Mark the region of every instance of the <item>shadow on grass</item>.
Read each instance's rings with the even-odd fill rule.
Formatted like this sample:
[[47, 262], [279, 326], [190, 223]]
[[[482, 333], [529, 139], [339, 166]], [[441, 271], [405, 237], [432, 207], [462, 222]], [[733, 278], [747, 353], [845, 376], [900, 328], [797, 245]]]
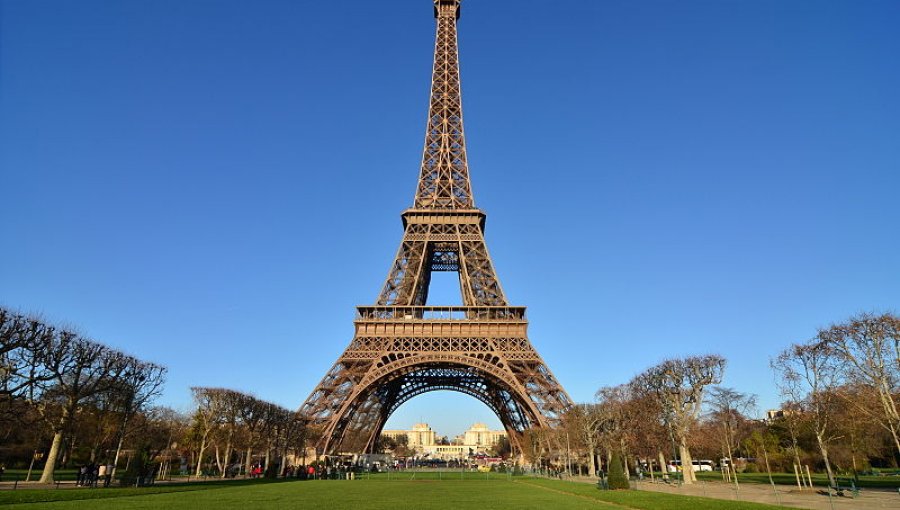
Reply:
[[0, 491], [0, 505], [28, 503], [106, 499], [169, 493], [188, 492], [255, 485], [275, 484], [297, 482], [301, 481], [296, 479], [255, 479], [202, 481], [162, 483], [146, 487], [73, 488], [65, 489], [35, 489], [21, 488], [17, 490], [8, 490]]

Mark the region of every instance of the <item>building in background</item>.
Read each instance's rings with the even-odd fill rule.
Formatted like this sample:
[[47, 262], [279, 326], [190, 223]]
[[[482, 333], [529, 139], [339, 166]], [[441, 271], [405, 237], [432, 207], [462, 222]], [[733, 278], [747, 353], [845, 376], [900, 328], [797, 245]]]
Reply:
[[408, 440], [407, 446], [418, 456], [443, 460], [462, 459], [467, 457], [471, 454], [485, 453], [502, 438], [506, 438], [507, 432], [500, 430], [490, 430], [484, 423], [475, 423], [466, 431], [455, 438], [450, 445], [439, 444], [438, 435], [427, 423], [418, 423], [408, 430], [395, 429], [382, 431], [381, 436], [396, 439], [402, 435], [406, 435]]
[[407, 447], [417, 449], [421, 447], [429, 447], [437, 444], [437, 435], [426, 422], [413, 425], [410, 430], [383, 430], [381, 435], [385, 437], [389, 437], [396, 440], [399, 436], [406, 435], [408, 440]]
[[463, 444], [467, 446], [476, 446], [480, 448], [489, 448], [498, 442], [501, 438], [505, 438], [507, 435], [505, 431], [497, 430], [490, 430], [485, 423], [474, 423], [472, 427], [465, 432], [463, 436]]

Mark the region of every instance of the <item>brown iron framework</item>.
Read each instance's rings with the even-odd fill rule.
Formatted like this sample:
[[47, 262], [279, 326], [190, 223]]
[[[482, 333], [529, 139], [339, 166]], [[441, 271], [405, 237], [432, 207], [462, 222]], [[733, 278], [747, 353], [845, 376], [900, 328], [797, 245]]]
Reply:
[[[437, 29], [430, 101], [423, 158], [413, 207], [402, 213], [404, 236], [376, 305], [358, 307], [353, 341], [305, 401], [300, 410], [321, 433], [318, 446], [322, 452], [371, 451], [388, 417], [402, 404], [417, 395], [438, 390], [454, 390], [477, 398], [495, 412], [506, 429], [514, 447], [518, 449], [521, 433], [528, 428], [551, 426], [572, 402], [528, 340], [525, 308], [508, 305], [484, 241], [485, 214], [475, 206], [469, 176], [464, 137], [458, 61], [456, 23], [460, 15], [460, 0], [433, 0]], [[464, 305], [452, 307], [425, 306], [432, 271], [457, 271]]]

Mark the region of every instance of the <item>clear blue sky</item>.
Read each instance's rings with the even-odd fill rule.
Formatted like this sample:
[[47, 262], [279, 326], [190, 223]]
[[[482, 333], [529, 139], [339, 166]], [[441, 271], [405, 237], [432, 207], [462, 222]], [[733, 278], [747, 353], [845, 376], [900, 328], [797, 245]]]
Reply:
[[[487, 241], [510, 302], [529, 307], [531, 340], [575, 400], [590, 401], [598, 387], [621, 383], [668, 356], [718, 351], [729, 359], [725, 384], [760, 396], [763, 409], [777, 402], [767, 361], [781, 349], [859, 311], [897, 311], [900, 294], [900, 1], [498, 1], [465, 0], [459, 25], [465, 117], [475, 201], [488, 213]], [[164, 403], [187, 409], [189, 385], [226, 385], [296, 409], [351, 339], [354, 305], [374, 303], [402, 234], [399, 213], [411, 204], [423, 143], [434, 29], [430, 1], [40, 1], [0, 0], [0, 303], [76, 327], [93, 338], [171, 368]], [[389, 423], [402, 428], [424, 418], [442, 434], [455, 435], [476, 420], [498, 425], [485, 406], [468, 397], [433, 393], [408, 402]]]

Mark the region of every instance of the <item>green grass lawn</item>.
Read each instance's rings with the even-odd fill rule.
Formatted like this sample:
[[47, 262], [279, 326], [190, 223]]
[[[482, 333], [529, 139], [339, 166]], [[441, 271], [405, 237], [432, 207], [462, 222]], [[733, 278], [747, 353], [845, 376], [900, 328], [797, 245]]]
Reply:
[[[448, 480], [422, 479], [398, 480], [380, 476], [369, 480], [345, 481], [297, 481], [275, 482], [256, 480], [164, 485], [134, 489], [76, 489], [0, 491], [0, 505], [24, 509], [74, 509], [88, 506], [129, 510], [150, 509], [185, 510], [265, 508], [270, 509], [307, 509], [311, 508], [391, 510], [415, 508], [428, 510], [505, 509], [527, 510], [612, 509], [630, 508], [640, 510], [668, 509], [675, 510], [763, 510], [783, 507], [646, 492], [629, 491], [621, 492], [600, 491], [588, 484], [522, 477], [509, 478]], [[101, 497], [107, 501], [85, 501]]]
[[[2, 478], [2, 481], [11, 481], [15, 480], [24, 481], [27, 475], [28, 469], [23, 469], [7, 468]], [[57, 469], [55, 472], [55, 479], [61, 481], [74, 481], [77, 477], [77, 469]], [[34, 481], [38, 480], [41, 476], [43, 467], [37, 468], [32, 469], [31, 480]]]

